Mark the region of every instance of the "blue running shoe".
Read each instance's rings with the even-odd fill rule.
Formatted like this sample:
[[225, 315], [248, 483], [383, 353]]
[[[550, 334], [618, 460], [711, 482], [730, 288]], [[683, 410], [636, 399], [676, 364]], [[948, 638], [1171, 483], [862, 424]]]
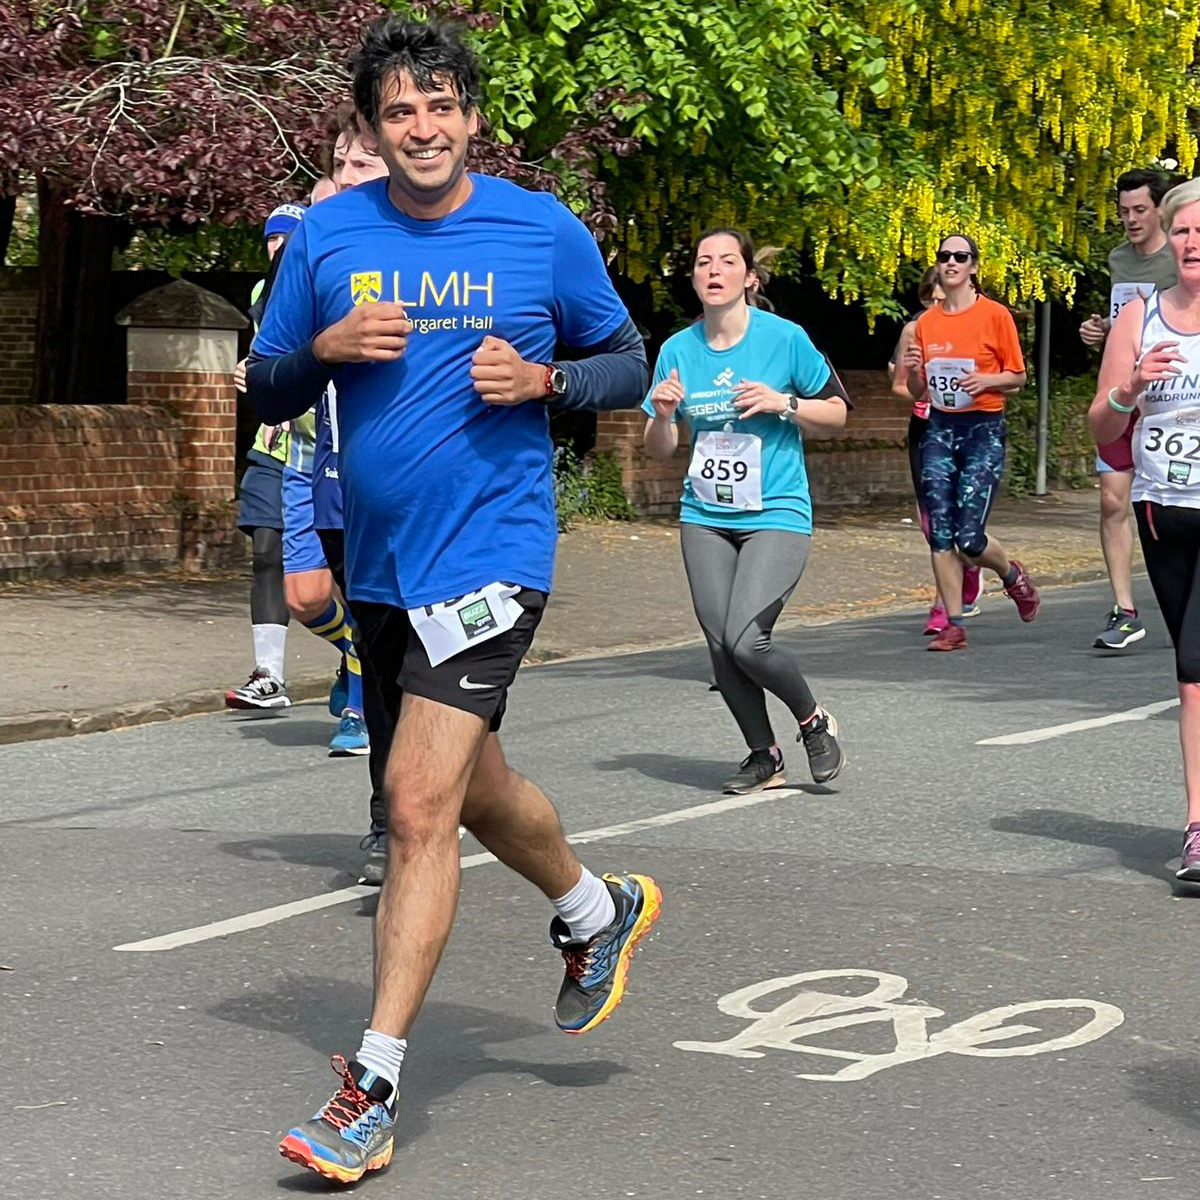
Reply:
[[348, 1062], [339, 1054], [331, 1058], [332, 1068], [343, 1077], [343, 1087], [308, 1122], [289, 1130], [278, 1146], [282, 1156], [327, 1178], [345, 1183], [357, 1182], [366, 1172], [387, 1167], [393, 1153], [393, 1131], [396, 1115], [396, 1093], [389, 1083], [356, 1062]]
[[370, 752], [369, 738], [363, 716], [348, 708], [343, 712], [337, 729], [329, 744], [329, 757], [366, 755]]
[[340, 718], [347, 706], [349, 699], [349, 689], [347, 667], [344, 654], [329, 695], [328, 707], [331, 715], [336, 718]]
[[656, 920], [661, 906], [662, 894], [654, 880], [648, 876], [633, 874], [605, 874], [603, 878], [613, 897], [617, 915], [612, 923], [587, 942], [573, 941], [568, 927], [558, 916], [551, 922], [550, 941], [563, 955], [566, 971], [555, 1006], [556, 1023], [563, 1031], [576, 1034], [587, 1032], [610, 1016], [623, 998], [631, 956], [636, 944]]

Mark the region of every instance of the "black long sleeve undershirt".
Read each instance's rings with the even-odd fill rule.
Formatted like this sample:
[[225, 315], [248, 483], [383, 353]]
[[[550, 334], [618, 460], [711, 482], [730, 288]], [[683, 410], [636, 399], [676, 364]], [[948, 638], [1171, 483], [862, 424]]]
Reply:
[[[547, 398], [547, 402], [562, 410], [609, 410], [635, 407], [643, 401], [648, 385], [648, 366], [644, 343], [632, 321], [628, 319], [600, 343], [565, 351], [572, 356], [556, 362], [568, 377], [565, 396]], [[317, 359], [310, 343], [287, 354], [269, 358], [257, 355], [252, 348], [247, 363], [247, 396], [263, 421], [273, 425], [302, 416], [317, 402], [332, 378], [333, 368]]]

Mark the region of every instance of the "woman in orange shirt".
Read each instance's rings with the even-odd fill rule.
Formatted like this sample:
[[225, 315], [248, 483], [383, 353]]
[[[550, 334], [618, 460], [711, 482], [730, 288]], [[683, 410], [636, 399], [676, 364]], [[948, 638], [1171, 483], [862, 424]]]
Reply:
[[910, 395], [918, 401], [927, 390], [930, 403], [929, 423], [921, 448], [921, 500], [929, 516], [935, 577], [947, 608], [948, 625], [928, 644], [930, 650], [947, 651], [965, 648], [967, 643], [962, 614], [962, 559], [997, 572], [1024, 622], [1035, 618], [1041, 600], [1022, 565], [986, 534], [986, 524], [1002, 478], [1006, 449], [1005, 396], [1022, 388], [1027, 376], [1015, 324], [1007, 308], [983, 295], [978, 280], [979, 251], [972, 238], [956, 233], [943, 239], [935, 258], [944, 300], [918, 317], [913, 341], [905, 355]]

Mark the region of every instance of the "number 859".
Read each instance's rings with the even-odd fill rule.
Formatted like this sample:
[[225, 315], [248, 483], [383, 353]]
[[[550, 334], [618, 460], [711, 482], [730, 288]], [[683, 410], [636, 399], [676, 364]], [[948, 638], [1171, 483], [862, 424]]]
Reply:
[[748, 475], [748, 467], [744, 462], [740, 461], [729, 462], [728, 460], [708, 458], [704, 460], [701, 471], [701, 477], [707, 480], [715, 479], [724, 483], [732, 479], [735, 483], [745, 481]]

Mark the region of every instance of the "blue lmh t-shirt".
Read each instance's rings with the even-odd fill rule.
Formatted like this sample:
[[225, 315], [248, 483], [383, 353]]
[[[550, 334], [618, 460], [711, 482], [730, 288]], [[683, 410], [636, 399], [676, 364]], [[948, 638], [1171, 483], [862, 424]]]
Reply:
[[472, 388], [471, 359], [486, 334], [507, 340], [526, 361], [549, 362], [558, 342], [585, 348], [612, 334], [629, 317], [609, 280], [597, 244], [579, 220], [551, 194], [528, 191], [496, 177], [471, 173], [472, 193], [462, 206], [439, 220], [416, 220], [399, 211], [388, 198], [386, 178], [352, 188], [311, 208], [290, 240], [254, 350], [270, 358], [296, 350], [359, 303], [401, 301], [415, 326], [403, 356], [392, 363], [337, 364], [338, 465], [344, 506], [349, 597], [409, 608], [448, 600], [499, 580], [550, 591], [557, 534], [547, 409], [538, 401], [509, 406], [486, 404]]
[[830, 366], [801, 327], [773, 313], [751, 307], [747, 331], [736, 345], [719, 351], [708, 346], [702, 320], [671, 336], [661, 349], [643, 409], [652, 417], [655, 413], [650, 397], [655, 386], [676, 368], [686, 396], [675, 412], [689, 422], [694, 439], [703, 432], [724, 430], [758, 436], [762, 441], [762, 510], [733, 510], [701, 502], [694, 496], [691, 480], [685, 477], [680, 516], [682, 521], [729, 529], [776, 529], [812, 533], [812, 508], [800, 430], [792, 420], [781, 421], [775, 413], [760, 413], [742, 420], [734, 403], [736, 387], [741, 380], [763, 383], [775, 390], [803, 397], [814, 397], [830, 379]]

